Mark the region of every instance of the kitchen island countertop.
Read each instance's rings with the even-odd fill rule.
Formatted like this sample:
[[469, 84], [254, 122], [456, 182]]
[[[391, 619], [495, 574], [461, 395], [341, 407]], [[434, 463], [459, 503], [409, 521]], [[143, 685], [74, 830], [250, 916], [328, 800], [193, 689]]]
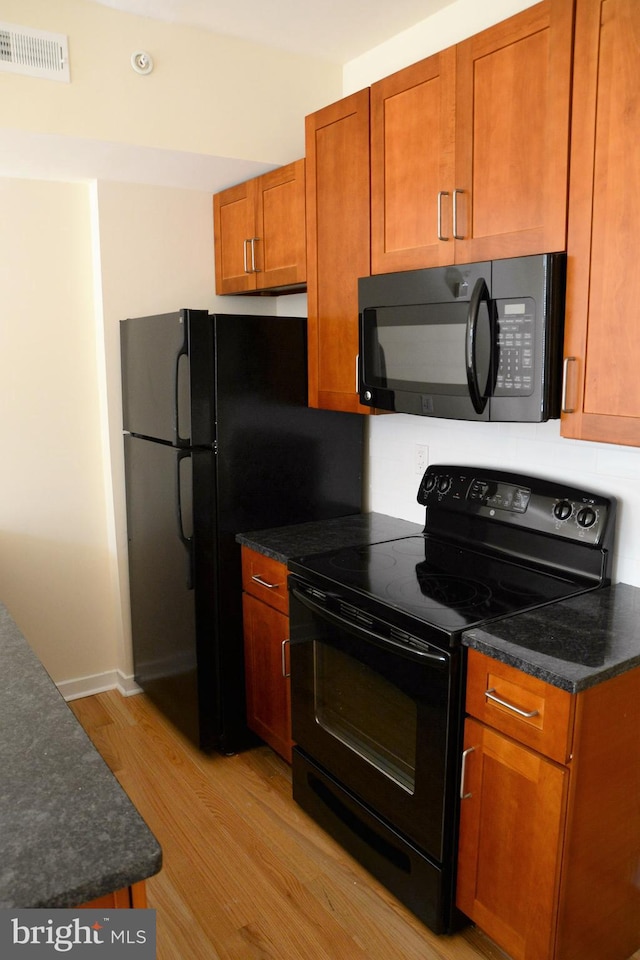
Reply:
[[330, 550], [357, 545], [362, 545], [416, 535], [422, 533], [424, 525], [377, 513], [371, 512], [251, 532], [237, 534], [236, 541], [262, 554], [285, 564], [292, 558], [317, 554]]
[[507, 618], [463, 633], [463, 644], [571, 693], [576, 693], [640, 666], [640, 588], [619, 583]]
[[1, 762], [0, 817], [2, 836], [0, 843], [0, 908], [72, 908], [145, 879], [160, 870], [162, 854], [157, 841], [85, 733], [5, 607], [0, 602], [0, 654], [2, 665], [2, 696], [0, 700], [0, 758]]

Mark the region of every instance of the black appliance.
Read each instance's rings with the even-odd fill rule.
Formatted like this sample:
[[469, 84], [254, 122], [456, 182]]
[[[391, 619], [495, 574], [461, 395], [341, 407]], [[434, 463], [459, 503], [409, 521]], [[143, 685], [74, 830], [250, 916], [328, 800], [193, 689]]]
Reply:
[[559, 483], [480, 467], [430, 465], [421, 482], [417, 498], [426, 508], [423, 534], [290, 560], [289, 567], [293, 749], [293, 790], [296, 801], [436, 933], [451, 932], [464, 919], [455, 909], [455, 875], [464, 699], [465, 657], [460, 638], [464, 630], [609, 584], [616, 508], [615, 500]]
[[307, 408], [305, 318], [211, 315], [199, 309], [121, 321], [122, 376], [130, 589], [135, 679], [168, 717], [201, 748], [233, 752], [246, 744], [242, 624], [240, 547], [234, 540], [238, 532], [359, 513], [361, 507], [362, 417]]
[[359, 279], [360, 343], [359, 381], [360, 403], [396, 412], [452, 419], [535, 422], [560, 417], [565, 293], [566, 256], [563, 252], [371, 276]]

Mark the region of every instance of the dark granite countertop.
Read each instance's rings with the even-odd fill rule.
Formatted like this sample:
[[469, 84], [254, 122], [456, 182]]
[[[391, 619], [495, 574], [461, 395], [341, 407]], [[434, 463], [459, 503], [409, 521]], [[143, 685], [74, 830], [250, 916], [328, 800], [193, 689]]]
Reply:
[[144, 879], [160, 871], [162, 854], [159, 844], [83, 730], [35, 654], [28, 645], [6, 608], [0, 603], [0, 654], [2, 666], [2, 695], [0, 699], [0, 821], [2, 825], [0, 844], [0, 908], [70, 908]]
[[385, 541], [422, 533], [423, 525], [373, 512], [319, 521], [314, 521], [288, 526], [240, 534], [236, 536], [237, 542], [273, 559], [286, 564], [290, 558], [321, 553], [328, 550], [344, 547]]
[[636, 667], [640, 666], [640, 588], [620, 583], [486, 625], [485, 629], [475, 628], [463, 633], [463, 644], [529, 674], [572, 693], [577, 693]]

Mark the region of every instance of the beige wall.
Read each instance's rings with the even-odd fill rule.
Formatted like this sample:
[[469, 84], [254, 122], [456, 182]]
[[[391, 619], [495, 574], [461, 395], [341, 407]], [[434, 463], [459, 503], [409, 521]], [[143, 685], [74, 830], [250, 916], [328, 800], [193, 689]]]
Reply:
[[0, 179], [0, 288], [3, 294], [0, 327], [0, 426], [2, 467], [0, 471], [0, 596], [56, 680], [112, 669], [115, 661], [114, 607], [111, 594], [107, 537], [107, 509], [102, 469], [100, 417], [91, 260], [91, 216], [89, 188], [83, 185]]
[[[1, 73], [0, 127], [223, 156], [284, 163], [304, 154], [304, 115], [341, 95], [341, 70], [337, 65], [309, 57], [303, 57], [216, 35], [205, 30], [177, 26], [127, 14], [81, 0], [1, 0], [0, 19], [9, 23], [66, 34], [69, 41], [71, 83], [44, 81], [7, 73]], [[142, 48], [153, 55], [156, 69], [148, 76], [137, 75], [130, 66], [131, 53]]]

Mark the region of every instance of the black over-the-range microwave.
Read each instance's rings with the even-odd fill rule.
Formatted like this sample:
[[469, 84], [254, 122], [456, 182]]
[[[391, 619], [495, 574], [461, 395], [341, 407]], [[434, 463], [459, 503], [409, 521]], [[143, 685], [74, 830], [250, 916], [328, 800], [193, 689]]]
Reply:
[[372, 276], [358, 280], [360, 329], [359, 390], [361, 403], [379, 409], [425, 416], [467, 420], [539, 422], [560, 416], [566, 265], [565, 253], [545, 254]]

